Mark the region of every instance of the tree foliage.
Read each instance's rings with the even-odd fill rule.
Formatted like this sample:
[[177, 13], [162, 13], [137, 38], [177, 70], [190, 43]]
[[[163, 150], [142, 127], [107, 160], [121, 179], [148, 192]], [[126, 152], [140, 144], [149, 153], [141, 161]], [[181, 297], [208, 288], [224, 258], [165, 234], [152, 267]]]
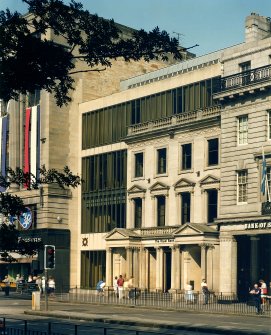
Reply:
[[[22, 17], [18, 12], [12, 13], [8, 10], [0, 12], [0, 98], [5, 101], [18, 98], [19, 93], [24, 94], [42, 89], [54, 94], [56, 101], [59, 106], [66, 104], [70, 101], [69, 91], [73, 89], [74, 79], [74, 74], [78, 72], [76, 68], [76, 62], [80, 60], [84, 61], [88, 68], [83, 71], [101, 71], [111, 66], [112, 61], [120, 57], [126, 61], [143, 59], [147, 61], [156, 59], [167, 60], [169, 52], [177, 59], [181, 59], [184, 48], [180, 51], [177, 38], [171, 38], [167, 32], [160, 31], [158, 27], [149, 32], [142, 30], [133, 31], [130, 37], [123, 37], [120, 30], [113, 20], [106, 20], [83, 9], [82, 4], [72, 1], [67, 6], [60, 0], [21, 0], [28, 5], [28, 10], [32, 14], [31, 18], [27, 16]], [[52, 40], [46, 39], [44, 35], [49, 29], [53, 30], [55, 36], [62, 38], [63, 43], [59, 44]]]
[[[0, 211], [6, 220], [0, 224], [0, 259], [8, 262], [12, 262], [16, 261], [10, 253], [15, 252], [21, 255], [31, 256], [35, 255], [38, 251], [43, 246], [42, 242], [33, 241], [30, 239], [28, 240], [20, 237], [19, 231], [17, 230], [15, 225], [12, 221], [8, 222], [10, 218], [17, 218], [17, 222], [19, 217], [26, 209], [22, 199], [16, 195], [6, 192], [0, 192]], [[82, 182], [78, 175], [74, 175], [66, 165], [63, 169], [63, 171], [59, 171], [55, 169], [51, 169], [47, 170], [43, 165], [39, 171], [38, 177], [37, 177], [30, 173], [24, 173], [23, 169], [17, 168], [15, 171], [10, 168], [7, 169], [6, 176], [0, 175], [0, 187], [7, 190], [14, 184], [20, 186], [24, 185], [28, 189], [38, 189], [45, 185], [58, 185], [61, 189], [66, 189], [70, 187], [75, 188]]]

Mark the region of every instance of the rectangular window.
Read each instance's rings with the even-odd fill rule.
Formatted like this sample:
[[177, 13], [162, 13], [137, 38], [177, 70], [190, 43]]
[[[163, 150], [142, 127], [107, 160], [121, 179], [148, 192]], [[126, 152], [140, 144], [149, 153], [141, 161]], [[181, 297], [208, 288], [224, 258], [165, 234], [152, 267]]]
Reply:
[[247, 144], [248, 142], [248, 116], [246, 115], [242, 116], [241, 115], [238, 119], [238, 144], [242, 145], [243, 144]]
[[167, 150], [166, 148], [162, 148], [157, 150], [157, 174], [162, 174], [166, 173], [167, 167]]
[[134, 228], [141, 228], [142, 226], [142, 199], [140, 198], [135, 198], [134, 201]]
[[267, 182], [268, 186], [268, 190], [266, 190], [267, 198], [267, 200], [270, 195], [271, 197], [271, 166], [267, 166], [266, 170]]
[[211, 190], [207, 190], [207, 217], [208, 223], [210, 223], [214, 222], [214, 219], [217, 218], [218, 193], [216, 189], [209, 189]]
[[214, 138], [216, 139], [212, 139], [208, 140], [208, 166], [217, 165], [218, 165], [219, 161], [219, 142], [218, 138]]
[[181, 224], [190, 223], [190, 217], [191, 199], [191, 194], [188, 192], [183, 192], [185, 193], [181, 193]]
[[240, 70], [240, 72], [245, 72], [251, 70], [251, 62], [249, 61], [242, 63], [239, 64]]
[[143, 177], [143, 171], [144, 157], [143, 152], [139, 152], [141, 153], [137, 153], [134, 155], [135, 159], [135, 172], [134, 174], [135, 178], [142, 177]]
[[165, 226], [165, 207], [166, 203], [165, 196], [157, 196], [157, 225], [158, 227]]
[[104, 251], [82, 251], [81, 254], [81, 287], [84, 288], [95, 288], [96, 285], [99, 280], [106, 280], [106, 252]]
[[238, 171], [237, 176], [237, 183], [238, 181], [237, 190], [237, 197], [238, 203], [246, 203], [247, 201], [247, 197], [248, 179], [248, 175], [246, 170], [241, 170], [243, 171]]
[[192, 144], [190, 143], [188, 144], [186, 144], [182, 145], [182, 170], [188, 170], [192, 168]]

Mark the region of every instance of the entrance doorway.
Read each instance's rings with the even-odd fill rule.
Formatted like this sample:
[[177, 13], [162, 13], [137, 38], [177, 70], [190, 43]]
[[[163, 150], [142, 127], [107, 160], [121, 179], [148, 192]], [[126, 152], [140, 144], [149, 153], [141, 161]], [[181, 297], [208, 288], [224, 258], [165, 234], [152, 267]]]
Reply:
[[171, 258], [172, 260], [171, 250], [167, 248], [164, 250], [163, 265], [163, 290], [164, 292], [168, 292], [169, 289], [170, 291], [171, 285]]
[[243, 236], [236, 236], [237, 244], [237, 291], [239, 300], [246, 300], [248, 296], [249, 289], [252, 288], [253, 284], [257, 282], [262, 279], [267, 283], [269, 283], [271, 276], [271, 263], [269, 259], [269, 256], [271, 252], [271, 236], [262, 234], [263, 235]]

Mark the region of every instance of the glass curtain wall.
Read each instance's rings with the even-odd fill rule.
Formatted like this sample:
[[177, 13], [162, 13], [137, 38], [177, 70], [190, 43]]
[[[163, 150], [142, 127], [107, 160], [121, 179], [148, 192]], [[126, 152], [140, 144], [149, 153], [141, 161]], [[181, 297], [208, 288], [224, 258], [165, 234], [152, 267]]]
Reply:
[[104, 251], [82, 251], [81, 254], [81, 287], [84, 288], [95, 288], [97, 283], [101, 280], [105, 281], [106, 271], [106, 252]]
[[107, 232], [117, 227], [122, 228], [126, 227], [126, 178], [127, 154], [126, 150], [122, 150], [93, 156], [86, 157], [82, 159], [82, 178], [84, 181], [82, 184], [82, 233], [88, 233]]
[[220, 77], [215, 77], [210, 79], [191, 84], [137, 99], [84, 114], [82, 122], [82, 150], [94, 147], [118, 142], [127, 135], [127, 127], [136, 124], [168, 117], [176, 114], [188, 112], [203, 108], [209, 107], [217, 103], [212, 100], [212, 95], [220, 89]]

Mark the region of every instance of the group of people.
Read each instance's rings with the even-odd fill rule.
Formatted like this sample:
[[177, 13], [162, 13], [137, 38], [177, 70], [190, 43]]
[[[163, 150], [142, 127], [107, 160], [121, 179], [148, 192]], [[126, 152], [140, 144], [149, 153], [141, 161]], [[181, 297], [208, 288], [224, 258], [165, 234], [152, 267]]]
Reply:
[[[16, 287], [16, 292], [22, 292], [23, 288], [28, 284], [36, 284], [38, 289], [42, 295], [43, 293], [44, 295], [46, 288], [46, 280], [45, 276], [35, 276], [29, 275], [26, 281], [23, 275], [17, 274], [15, 279]], [[53, 295], [55, 291], [55, 282], [54, 278], [50, 276], [48, 279], [47, 284], [47, 292], [49, 295]], [[10, 287], [11, 281], [9, 275], [6, 275], [4, 279], [1, 281], [5, 284], [4, 288], [5, 296], [8, 296], [10, 291]]]
[[[120, 300], [124, 298], [131, 299], [133, 299], [135, 296], [134, 277], [131, 277], [127, 280], [125, 276], [119, 275], [119, 277], [115, 276], [113, 283], [113, 287], [115, 296], [119, 298]], [[97, 284], [96, 286], [96, 290], [99, 296], [100, 295], [104, 295], [104, 290], [106, 285], [104, 281], [100, 280]]]
[[249, 291], [253, 301], [256, 308], [256, 314], [262, 314], [264, 313], [264, 309], [267, 302], [267, 295], [268, 291], [267, 290], [267, 286], [264, 280], [260, 278], [259, 283], [255, 283], [253, 289]]

